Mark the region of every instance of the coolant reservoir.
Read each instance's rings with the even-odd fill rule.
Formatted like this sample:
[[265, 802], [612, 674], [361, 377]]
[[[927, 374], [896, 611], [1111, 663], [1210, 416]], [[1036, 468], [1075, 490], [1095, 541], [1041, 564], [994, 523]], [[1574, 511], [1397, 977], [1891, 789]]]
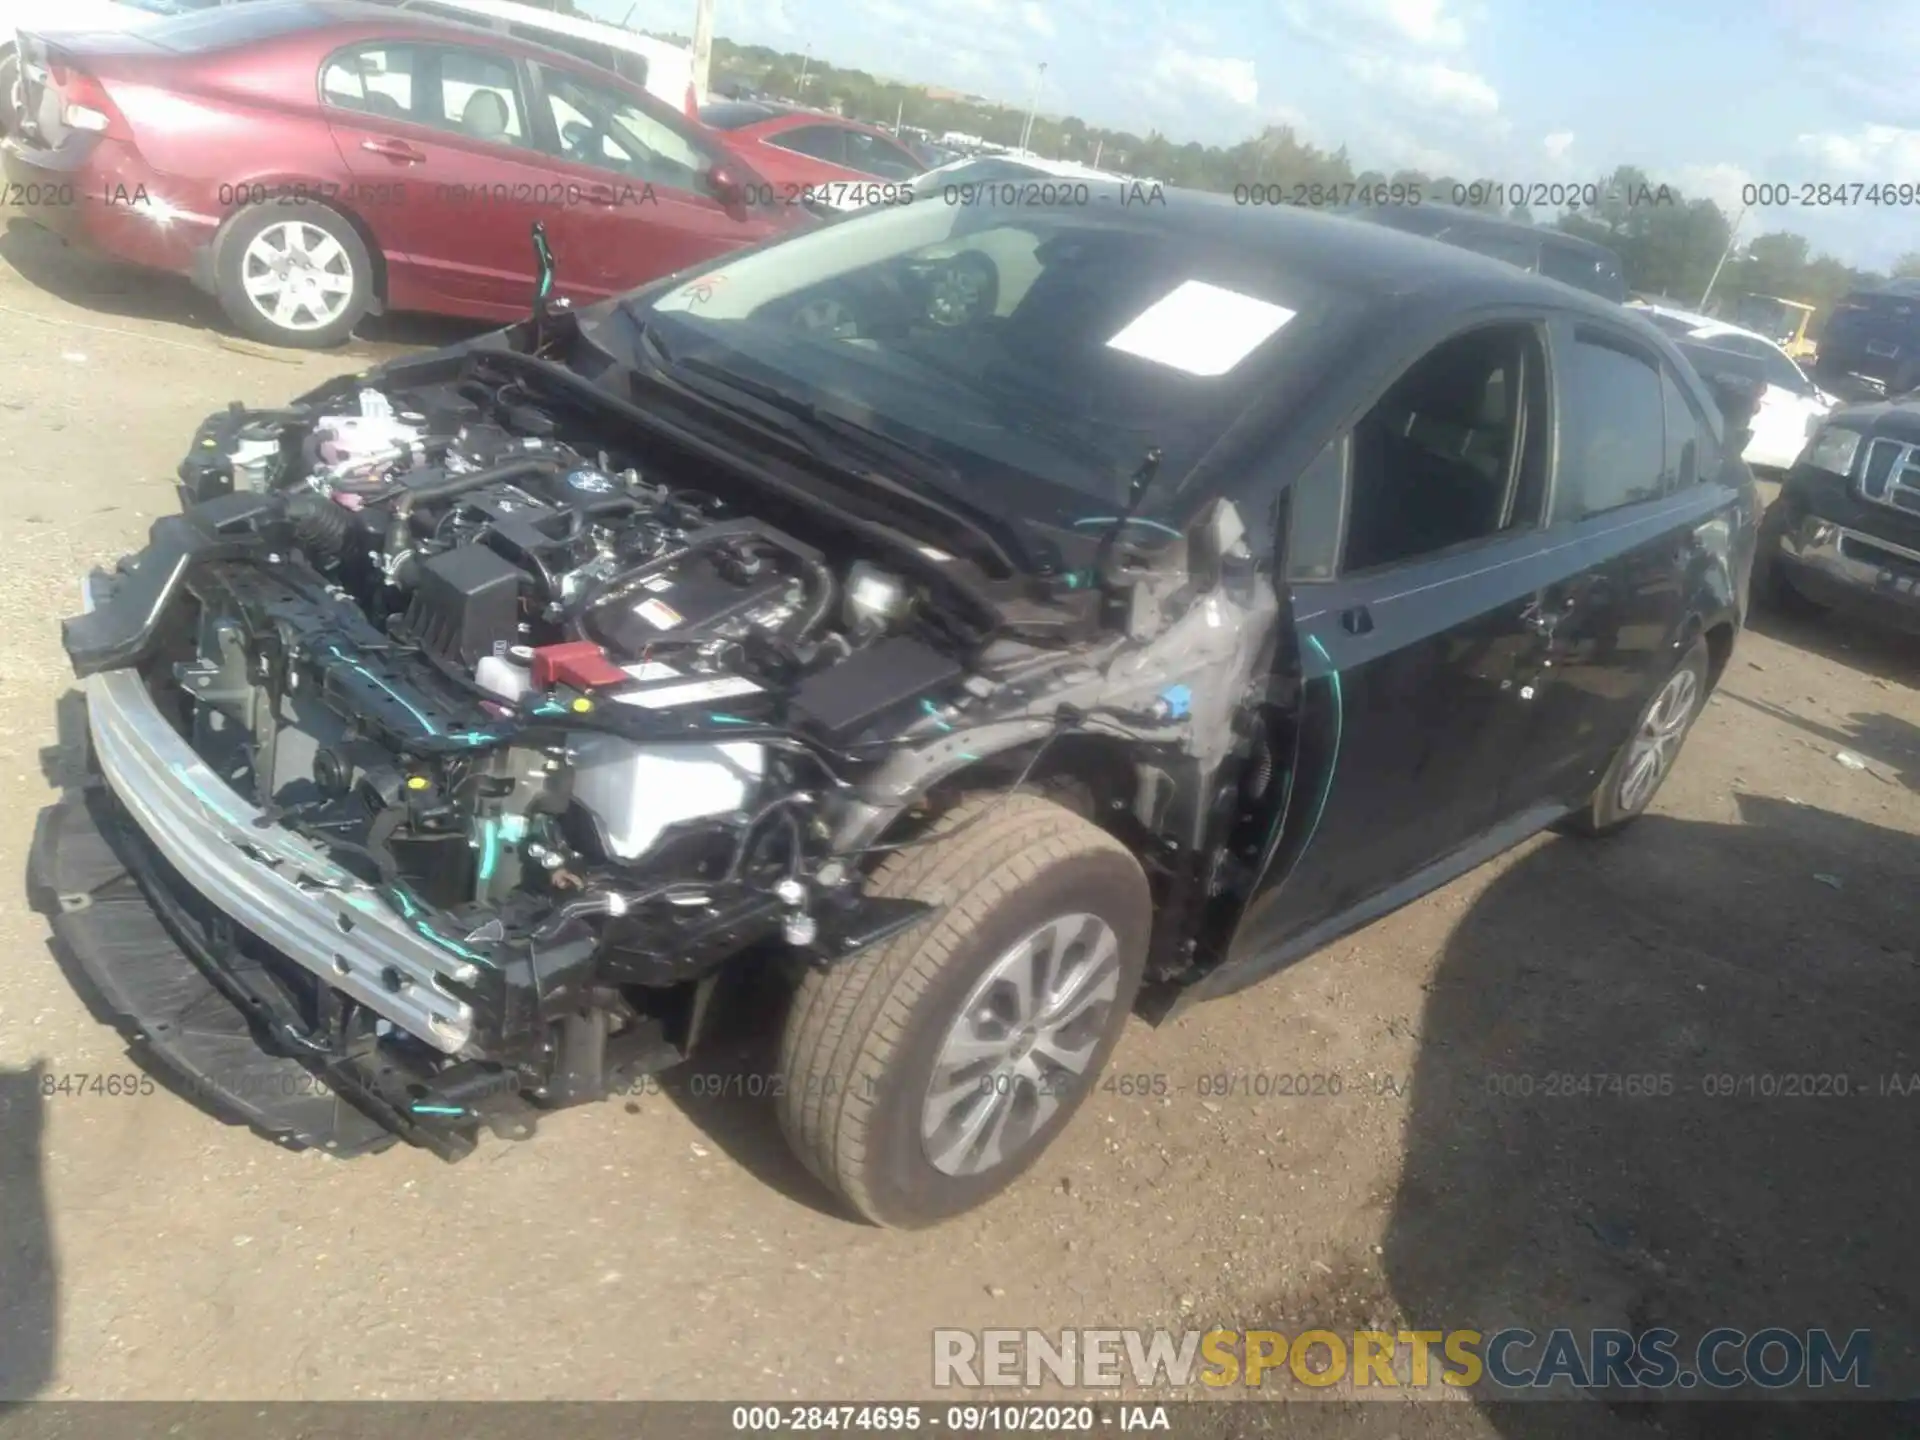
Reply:
[[570, 742], [575, 772], [572, 795], [599, 820], [613, 858], [633, 861], [651, 849], [667, 826], [675, 823], [735, 813], [746, 806], [764, 772], [765, 747], [747, 742], [647, 747], [611, 734], [578, 734]]
[[[511, 651], [508, 656], [490, 655], [483, 657], [475, 667], [474, 678], [476, 683], [510, 703], [516, 703], [533, 689], [530, 667]], [[531, 660], [531, 652], [524, 647], [513, 647]]]

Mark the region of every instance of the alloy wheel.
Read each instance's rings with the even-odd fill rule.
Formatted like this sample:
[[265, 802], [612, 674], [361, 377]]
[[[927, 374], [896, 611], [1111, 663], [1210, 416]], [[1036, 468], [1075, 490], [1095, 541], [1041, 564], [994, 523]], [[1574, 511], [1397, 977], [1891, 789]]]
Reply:
[[1699, 693], [1699, 682], [1693, 668], [1682, 668], [1671, 676], [1647, 712], [1640, 729], [1632, 742], [1619, 784], [1618, 798], [1621, 810], [1630, 814], [1647, 804], [1670, 769], [1693, 716]]
[[319, 330], [337, 321], [352, 300], [355, 280], [350, 256], [344, 246], [323, 228], [303, 220], [287, 220], [266, 226], [247, 246], [241, 260], [240, 283], [249, 301], [263, 317], [282, 329], [303, 332]]
[[972, 990], [941, 1044], [922, 1106], [921, 1136], [929, 1163], [954, 1177], [984, 1173], [1015, 1157], [1082, 1082], [1105, 1033], [1121, 979], [1119, 944], [1113, 929], [1097, 916], [1080, 912], [1053, 919], [1020, 939], [995, 959]]

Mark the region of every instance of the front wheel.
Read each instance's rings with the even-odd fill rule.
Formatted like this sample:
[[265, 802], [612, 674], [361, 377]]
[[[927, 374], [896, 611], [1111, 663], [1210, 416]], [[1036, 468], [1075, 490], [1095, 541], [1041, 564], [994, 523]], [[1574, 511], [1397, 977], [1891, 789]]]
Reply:
[[247, 336], [273, 344], [302, 348], [327, 348], [344, 342], [372, 305], [372, 262], [358, 232], [337, 212], [315, 202], [253, 207], [236, 215], [219, 245], [215, 268], [216, 296], [232, 323]]
[[849, 964], [808, 972], [797, 987], [782, 1043], [781, 1125], [798, 1155], [817, 1177], [868, 1221], [893, 1228], [923, 1228], [980, 1205], [1023, 1173], [1059, 1133], [1094, 1084], [1123, 1029], [1141, 982], [1152, 916], [1150, 888], [1135, 858], [1113, 837], [1050, 799], [1021, 793], [982, 798], [957, 807], [917, 846], [895, 853], [873, 878], [875, 893], [929, 901], [942, 907], [937, 916]]
[[1643, 711], [1630, 738], [1617, 753], [1586, 805], [1567, 819], [1565, 828], [1583, 836], [1603, 836], [1622, 829], [1643, 814], [1665, 781], [1705, 701], [1708, 692], [1709, 652], [1704, 638], [1693, 640], [1680, 660]]

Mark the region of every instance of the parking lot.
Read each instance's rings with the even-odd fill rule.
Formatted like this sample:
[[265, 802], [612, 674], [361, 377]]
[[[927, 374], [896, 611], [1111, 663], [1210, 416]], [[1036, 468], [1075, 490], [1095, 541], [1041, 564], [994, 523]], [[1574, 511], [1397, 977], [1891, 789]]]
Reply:
[[[527, 1144], [490, 1143], [457, 1167], [407, 1149], [348, 1163], [278, 1149], [163, 1090], [117, 1095], [62, 1079], [141, 1073], [55, 957], [22, 884], [34, 814], [52, 798], [57, 706], [72, 687], [56, 629], [84, 570], [133, 548], [172, 503], [172, 470], [196, 422], [231, 399], [271, 405], [339, 370], [463, 333], [452, 325], [390, 322], [343, 353], [304, 355], [236, 341], [186, 285], [76, 259], [17, 224], [0, 237], [0, 453], [8, 495], [0, 520], [0, 784], [5, 787], [0, 937], [0, 1398], [673, 1398], [932, 1396], [930, 1332], [939, 1327], [1395, 1328], [1818, 1326], [1872, 1330], [1877, 1378], [1897, 1390], [1920, 1381], [1920, 1241], [1906, 1215], [1920, 1175], [1920, 959], [1911, 884], [1920, 862], [1920, 646], [1830, 622], [1794, 625], [1760, 616], [1652, 814], [1614, 843], [1542, 838], [1246, 993], [1125, 1038], [1109, 1073], [1166, 1081], [1098, 1091], [1040, 1165], [999, 1202], [931, 1233], [880, 1233], [828, 1211], [752, 1092], [765, 1060], [742, 1049], [725, 1099], [680, 1074], [660, 1092], [554, 1115]], [[1670, 1094], [1518, 1093], [1511, 1076], [1670, 1075]], [[1432, 1424], [1450, 1434], [1534, 1433], [1462, 1404]], [[1296, 1099], [1259, 1077], [1339, 1076], [1338, 1092]], [[1727, 1077], [1830, 1077], [1818, 1082], [1719, 1090]]]

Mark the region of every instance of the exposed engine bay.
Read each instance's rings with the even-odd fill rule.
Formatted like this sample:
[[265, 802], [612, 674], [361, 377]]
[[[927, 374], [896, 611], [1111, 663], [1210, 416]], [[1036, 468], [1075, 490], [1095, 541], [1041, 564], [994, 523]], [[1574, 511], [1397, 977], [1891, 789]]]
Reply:
[[282, 411], [233, 410], [208, 418], [180, 472], [183, 514], [160, 521], [138, 562], [93, 579], [89, 613], [66, 623], [66, 644], [80, 675], [136, 670], [165, 719], [257, 818], [322, 853], [448, 960], [430, 977], [362, 965], [349, 934], [319, 938], [311, 954], [258, 958], [249, 982], [280, 1043], [317, 1058], [347, 1091], [411, 1138], [457, 1155], [490, 1105], [599, 1098], [619, 1068], [655, 1069], [687, 1055], [726, 963], [772, 952], [833, 965], [922, 920], [937, 903], [871, 899], [861, 878], [957, 789], [1013, 789], [1043, 780], [1073, 791], [1136, 844], [1172, 919], [1154, 964], [1168, 978], [1205, 961], [1207, 906], [1227, 905], [1267, 839], [1284, 747], [1270, 684], [1276, 593], [1252, 565], [1230, 511], [1116, 587], [1104, 582], [1055, 628], [1000, 625], [939, 578], [951, 557], [918, 537], [887, 550], [795, 505], [764, 503], [751, 484], [625, 423], [588, 424], [526, 383], [476, 378], [472, 364], [445, 378], [347, 380]]

